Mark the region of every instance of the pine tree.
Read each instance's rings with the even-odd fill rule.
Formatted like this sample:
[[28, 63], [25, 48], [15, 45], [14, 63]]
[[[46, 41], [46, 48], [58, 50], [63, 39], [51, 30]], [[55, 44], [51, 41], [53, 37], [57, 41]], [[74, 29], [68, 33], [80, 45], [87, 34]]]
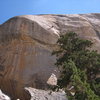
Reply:
[[[59, 49], [53, 52], [54, 53], [52, 54], [57, 56], [57, 60], [56, 65], [61, 73], [59, 78], [58, 80], [58, 84], [59, 88], [64, 88], [67, 93], [68, 97], [70, 97], [70, 100], [100, 100], [100, 76], [97, 80], [97, 75], [99, 75], [100, 73], [100, 54], [95, 50], [93, 50], [91, 49], [93, 44], [91, 41], [80, 38], [77, 34], [73, 32], [69, 32], [64, 35], [61, 35], [57, 42]], [[69, 89], [68, 91], [68, 87], [69, 85], [73, 86], [75, 91], [75, 95], [73, 96], [71, 95]]]

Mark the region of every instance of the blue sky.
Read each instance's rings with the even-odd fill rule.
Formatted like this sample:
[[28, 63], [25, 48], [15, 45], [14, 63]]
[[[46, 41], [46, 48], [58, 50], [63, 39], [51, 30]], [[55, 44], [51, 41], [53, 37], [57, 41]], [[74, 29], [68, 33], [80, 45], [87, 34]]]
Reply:
[[100, 0], [0, 0], [0, 24], [1, 24], [10, 18], [14, 16], [23, 15], [28, 15], [43, 14], [72, 14], [87, 13], [100, 13]]

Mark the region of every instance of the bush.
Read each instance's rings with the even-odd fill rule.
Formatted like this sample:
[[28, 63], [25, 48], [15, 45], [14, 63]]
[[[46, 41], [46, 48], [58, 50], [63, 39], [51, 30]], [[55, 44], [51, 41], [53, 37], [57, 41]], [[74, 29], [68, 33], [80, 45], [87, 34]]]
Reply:
[[[97, 75], [100, 75], [100, 55], [96, 50], [92, 50], [91, 48], [93, 44], [91, 41], [80, 38], [77, 34], [73, 32], [69, 32], [64, 35], [61, 35], [57, 42], [59, 49], [55, 51], [53, 51], [53, 55], [55, 55], [57, 56], [57, 60], [56, 65], [61, 73], [59, 78], [58, 80], [58, 84], [59, 88], [63, 88], [66, 92], [69, 98], [69, 100], [100, 100], [100, 81], [100, 76], [97, 80]], [[75, 87], [71, 90], [68, 88], [69, 86], [72, 87], [72, 86]], [[75, 93], [74, 95], [70, 94], [73, 92], [70, 91], [74, 91], [73, 93]]]

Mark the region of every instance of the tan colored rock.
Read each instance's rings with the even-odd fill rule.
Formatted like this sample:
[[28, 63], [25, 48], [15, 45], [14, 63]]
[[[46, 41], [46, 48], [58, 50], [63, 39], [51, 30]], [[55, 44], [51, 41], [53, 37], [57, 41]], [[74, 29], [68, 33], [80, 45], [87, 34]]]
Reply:
[[100, 14], [77, 14], [73, 15], [72, 14], [68, 15], [31, 15], [19, 16], [12, 18], [0, 26], [0, 88], [4, 91], [8, 93], [13, 99], [17, 99], [18, 98], [22, 100], [28, 100], [29, 96], [27, 96], [26, 92], [23, 91], [23, 88], [29, 86], [36, 88], [45, 88], [47, 85], [47, 81], [52, 72], [53, 72], [56, 76], [58, 72], [55, 72], [55, 69], [54, 64], [56, 60], [56, 57], [51, 55], [52, 50], [56, 49], [56, 42], [59, 37], [59, 34], [64, 34], [65, 32], [72, 31], [76, 32], [83, 38], [89, 39], [93, 41], [95, 43], [94, 44], [93, 48], [98, 50], [99, 52], [100, 50]]

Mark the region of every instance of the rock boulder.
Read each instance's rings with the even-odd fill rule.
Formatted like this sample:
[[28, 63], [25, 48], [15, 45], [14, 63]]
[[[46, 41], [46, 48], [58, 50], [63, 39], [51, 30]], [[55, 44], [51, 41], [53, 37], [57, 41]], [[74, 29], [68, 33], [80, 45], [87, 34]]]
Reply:
[[92, 40], [94, 43], [93, 49], [97, 49], [100, 53], [100, 14], [71, 14], [69, 15], [31, 15], [17, 16], [0, 25], [0, 88], [4, 91], [9, 94], [12, 99], [20, 98], [22, 100], [28, 100], [29, 96], [23, 91], [24, 87], [32, 87], [41, 89], [45, 89], [47, 87], [46, 83], [51, 74], [52, 73], [53, 73], [58, 76], [58, 72], [54, 65], [56, 61], [56, 57], [55, 56], [51, 56], [51, 52], [58, 47], [56, 47], [56, 42], [59, 37], [60, 34], [63, 34], [69, 31], [72, 31], [77, 32], [80, 37]]

